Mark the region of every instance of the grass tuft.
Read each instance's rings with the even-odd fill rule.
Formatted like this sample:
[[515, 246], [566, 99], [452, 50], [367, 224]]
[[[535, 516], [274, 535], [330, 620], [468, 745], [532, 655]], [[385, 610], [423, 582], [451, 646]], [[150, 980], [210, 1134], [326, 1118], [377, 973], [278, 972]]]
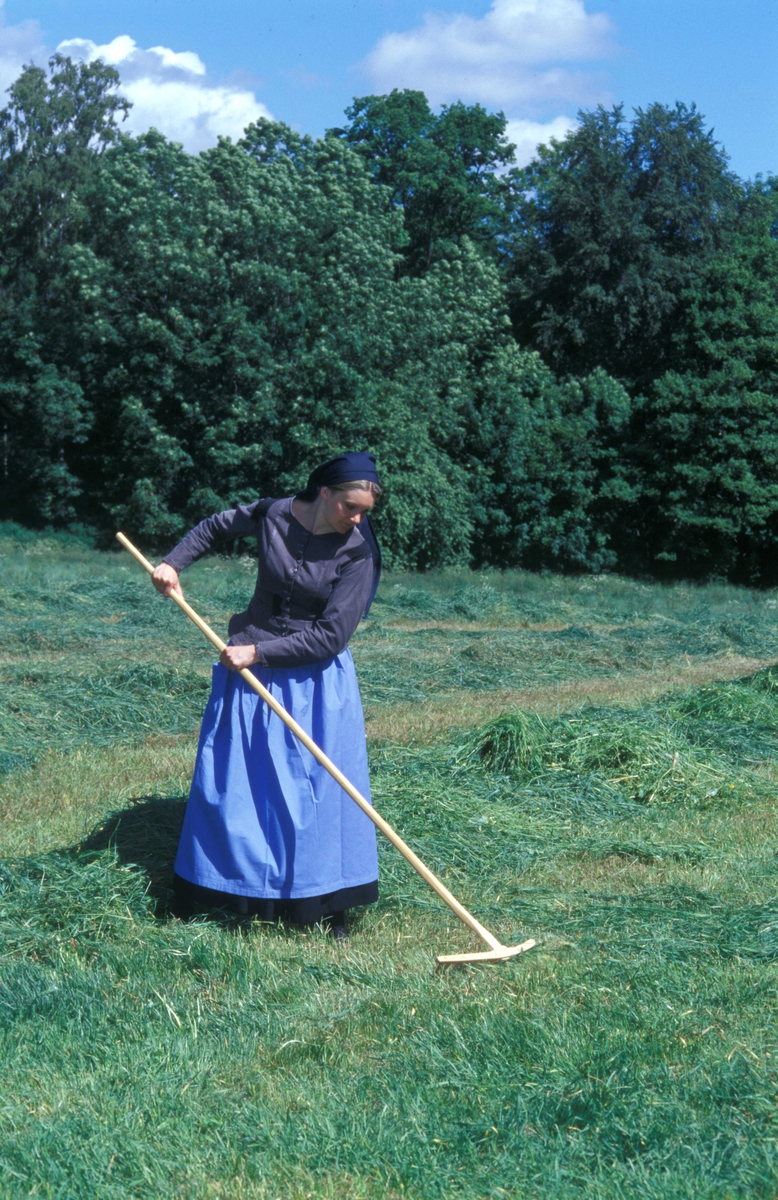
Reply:
[[516, 709], [489, 722], [474, 732], [465, 747], [465, 758], [477, 756], [486, 768], [501, 774], [516, 772], [530, 773], [542, 766], [548, 751], [548, 732], [543, 722], [537, 715]]

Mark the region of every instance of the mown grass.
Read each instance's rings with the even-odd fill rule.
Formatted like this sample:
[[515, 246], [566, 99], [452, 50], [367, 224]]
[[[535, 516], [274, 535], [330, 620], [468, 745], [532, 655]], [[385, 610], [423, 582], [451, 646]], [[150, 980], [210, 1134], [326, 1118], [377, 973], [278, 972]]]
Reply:
[[[778, 1189], [777, 1058], [774, 1019], [778, 973], [778, 872], [776, 803], [778, 608], [774, 597], [721, 586], [660, 588], [627, 581], [462, 573], [390, 579], [353, 645], [370, 719], [373, 791], [380, 810], [465, 903], [506, 942], [538, 937], [538, 949], [500, 966], [437, 971], [434, 954], [476, 947], [471, 937], [387, 844], [381, 847], [382, 900], [356, 916], [349, 950], [339, 952], [319, 930], [169, 918], [170, 870], [210, 667], [210, 649], [128, 560], [71, 543], [7, 538], [0, 546], [0, 669], [3, 681], [0, 757], [0, 1166], [3, 1196], [188, 1197], [773, 1197]], [[200, 563], [189, 573], [189, 599], [218, 626], [251, 587], [250, 563], [228, 558]]]

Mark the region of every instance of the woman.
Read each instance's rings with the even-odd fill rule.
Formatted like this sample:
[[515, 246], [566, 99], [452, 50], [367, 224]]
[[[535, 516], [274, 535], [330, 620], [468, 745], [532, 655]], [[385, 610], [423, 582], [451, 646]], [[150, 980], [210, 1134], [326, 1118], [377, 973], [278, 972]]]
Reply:
[[230, 618], [230, 641], [214, 668], [212, 692], [204, 715], [193, 780], [175, 864], [176, 912], [186, 916], [196, 908], [220, 905], [268, 920], [283, 916], [301, 924], [325, 923], [339, 941], [346, 938], [345, 910], [378, 900], [375, 826], [236, 672], [249, 668], [368, 800], [370, 796], [363, 716], [353, 662], [347, 644], [373, 594], [381, 557], [366, 520], [380, 488], [373, 455], [350, 452], [323, 464], [312, 473], [305, 491], [293, 497], [222, 512], [204, 520], [177, 545], [152, 575], [156, 588], [166, 596], [179, 589], [178, 574], [218, 542], [256, 535], [260, 562], [256, 587], [249, 609]]

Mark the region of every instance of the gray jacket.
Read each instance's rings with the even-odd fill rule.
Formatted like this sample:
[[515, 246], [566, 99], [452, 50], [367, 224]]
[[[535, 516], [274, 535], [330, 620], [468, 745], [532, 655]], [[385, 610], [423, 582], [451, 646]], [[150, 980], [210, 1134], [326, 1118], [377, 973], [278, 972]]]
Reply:
[[347, 533], [310, 534], [292, 513], [292, 496], [272, 503], [265, 515], [255, 520], [253, 504], [218, 513], [200, 522], [163, 560], [180, 573], [219, 542], [245, 537], [257, 537], [259, 566], [255, 592], [247, 609], [231, 618], [228, 630], [232, 644], [255, 644], [260, 665], [272, 667], [290, 667], [323, 661], [343, 651], [358, 624], [370, 594], [373, 575], [373, 559], [369, 548], [356, 526]]

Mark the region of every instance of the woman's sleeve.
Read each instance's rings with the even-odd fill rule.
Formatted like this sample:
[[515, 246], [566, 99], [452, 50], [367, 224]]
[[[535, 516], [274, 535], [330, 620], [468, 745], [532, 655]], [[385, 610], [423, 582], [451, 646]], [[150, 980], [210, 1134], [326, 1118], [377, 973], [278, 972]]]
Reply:
[[163, 560], [178, 572], [183, 571], [215, 545], [221, 542], [247, 536], [257, 536], [257, 522], [253, 514], [255, 506], [251, 505], [221, 512], [206, 518], [186, 535]]
[[373, 564], [371, 556], [351, 560], [344, 568], [329, 597], [323, 613], [303, 629], [284, 636], [261, 641], [256, 644], [259, 665], [272, 667], [282, 667], [315, 663], [337, 655], [345, 649], [363, 614], [372, 584]]

